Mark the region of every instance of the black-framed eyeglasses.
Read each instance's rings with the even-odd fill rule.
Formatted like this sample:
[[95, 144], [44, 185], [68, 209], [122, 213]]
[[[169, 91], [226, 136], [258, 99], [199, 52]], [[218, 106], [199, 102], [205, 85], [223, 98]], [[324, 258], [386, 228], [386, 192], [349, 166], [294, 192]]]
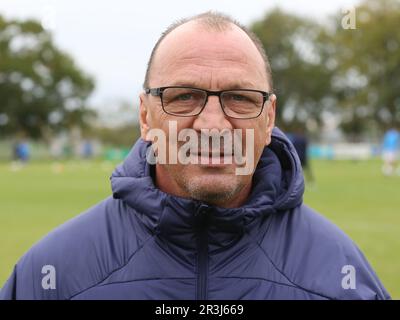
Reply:
[[250, 89], [237, 89], [216, 91], [212, 91], [190, 87], [182, 86], [167, 86], [169, 87], [149, 88], [145, 89], [145, 93], [160, 97], [163, 110], [168, 114], [176, 116], [187, 117], [200, 115], [207, 103], [209, 96], [218, 96], [222, 110], [227, 117], [239, 119], [249, 119], [256, 118], [262, 113], [265, 103], [269, 98], [271, 93], [263, 91]]

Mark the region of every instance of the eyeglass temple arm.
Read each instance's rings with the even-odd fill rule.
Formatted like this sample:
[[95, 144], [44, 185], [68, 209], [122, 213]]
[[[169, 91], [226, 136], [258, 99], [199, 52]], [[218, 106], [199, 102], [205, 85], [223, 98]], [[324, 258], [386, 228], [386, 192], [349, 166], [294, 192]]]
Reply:
[[146, 88], [145, 91], [146, 94], [150, 94], [154, 96], [160, 96], [161, 92], [162, 92], [161, 89], [162, 88]]

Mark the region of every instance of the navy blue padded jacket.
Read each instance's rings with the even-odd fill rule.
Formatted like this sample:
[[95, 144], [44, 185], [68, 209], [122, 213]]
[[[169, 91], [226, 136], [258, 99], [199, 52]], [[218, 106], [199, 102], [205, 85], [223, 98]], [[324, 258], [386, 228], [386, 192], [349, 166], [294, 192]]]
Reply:
[[0, 292], [0, 299], [232, 299], [390, 299], [389, 295], [356, 245], [340, 230], [326, 219], [302, 203], [304, 182], [299, 160], [292, 145], [281, 131], [275, 127], [271, 144], [265, 148], [254, 175], [251, 195], [242, 207], [230, 209], [211, 206], [199, 201], [177, 197], [162, 192], [154, 186], [150, 167], [145, 157], [149, 144], [139, 139], [125, 160], [112, 174], [111, 181], [113, 195], [53, 231], [29, 250], [16, 264], [11, 276]]

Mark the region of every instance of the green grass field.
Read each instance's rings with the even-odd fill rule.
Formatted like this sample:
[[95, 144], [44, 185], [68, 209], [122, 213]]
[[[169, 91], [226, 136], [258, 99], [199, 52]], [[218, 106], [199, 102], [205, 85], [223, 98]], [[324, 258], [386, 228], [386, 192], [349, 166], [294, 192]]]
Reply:
[[[11, 273], [13, 266], [22, 254], [52, 229], [88, 208], [107, 196], [111, 194], [109, 178], [115, 164], [99, 162], [68, 162], [57, 164], [43, 163], [32, 163], [19, 170], [12, 169], [10, 163], [0, 163], [0, 287]], [[312, 165], [317, 183], [312, 187], [307, 186], [305, 202], [339, 226], [357, 243], [368, 259], [393, 298], [400, 299], [400, 177], [383, 177], [380, 172], [380, 162], [376, 160], [367, 162], [333, 161], [314, 161]]]

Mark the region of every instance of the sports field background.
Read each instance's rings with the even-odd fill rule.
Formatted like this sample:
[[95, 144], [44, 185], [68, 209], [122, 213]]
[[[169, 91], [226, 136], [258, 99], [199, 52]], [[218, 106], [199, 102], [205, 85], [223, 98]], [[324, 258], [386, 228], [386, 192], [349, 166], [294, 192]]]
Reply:
[[[67, 161], [58, 163], [50, 162], [33, 162], [22, 168], [15, 167], [8, 162], [0, 163], [0, 288], [6, 280], [18, 258], [37, 241], [55, 227], [90, 207], [111, 194], [109, 177], [116, 163], [96, 161]], [[359, 161], [361, 162], [319, 160], [311, 162], [316, 179], [316, 185], [306, 187], [305, 202], [335, 223], [355, 241], [364, 253], [393, 298], [400, 299], [400, 177], [383, 177], [380, 170], [380, 160]]]

